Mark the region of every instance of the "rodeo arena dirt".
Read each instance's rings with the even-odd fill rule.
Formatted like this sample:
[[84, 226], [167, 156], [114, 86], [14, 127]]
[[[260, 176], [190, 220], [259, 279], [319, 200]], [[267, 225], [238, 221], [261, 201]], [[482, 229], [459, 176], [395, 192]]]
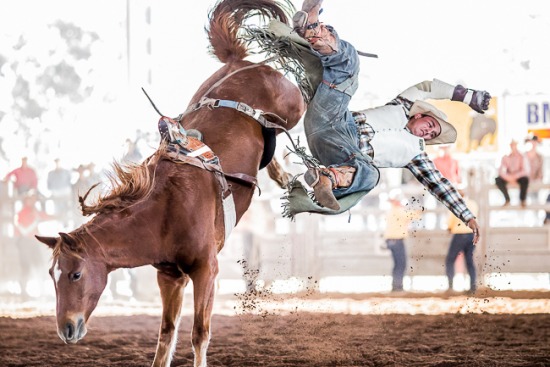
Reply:
[[[547, 46], [550, 29], [550, 1], [437, 3], [429, 0], [370, 2], [351, 0], [263, 0], [82, 2], [32, 0], [12, 3], [0, 16], [0, 79], [0, 367], [58, 366], [333, 367], [550, 367], [550, 127], [550, 57]], [[353, 181], [355, 167], [327, 170], [308, 152], [306, 110], [322, 93], [348, 92], [360, 85], [348, 108], [364, 118], [349, 135], [366, 149], [347, 155], [349, 161], [363, 156], [380, 176], [374, 188], [348, 193], [323, 206], [321, 184], [340, 189]], [[341, 41], [324, 22], [337, 27], [339, 36], [360, 48], [361, 71], [338, 84], [326, 81], [319, 54], [329, 59]], [[375, 105], [404, 118], [390, 150], [378, 145], [383, 134]], [[431, 34], [419, 44], [411, 19], [429, 19]], [[420, 119], [441, 134], [420, 136], [408, 122]], [[523, 176], [510, 179], [506, 166], [514, 156]], [[375, 157], [395, 155], [404, 141], [404, 157], [375, 161]], [[456, 27], [460, 32], [446, 30], [467, 20], [476, 27]]]
[[[217, 295], [212, 321], [212, 337], [208, 354], [208, 366], [265, 366], [269, 367], [322, 366], [550, 366], [550, 292], [506, 292], [486, 291], [474, 297], [430, 294], [409, 294], [398, 296], [377, 293], [356, 295], [304, 293], [291, 295], [255, 294]], [[101, 302], [90, 323], [88, 335], [76, 345], [65, 345], [56, 334], [55, 305], [51, 302], [28, 302], [18, 305], [2, 303], [0, 323], [0, 365], [8, 367], [21, 366], [149, 366], [153, 360], [161, 311], [158, 302]], [[193, 366], [193, 355], [189, 341], [192, 321], [192, 302], [188, 294], [179, 331], [179, 344], [171, 366]]]

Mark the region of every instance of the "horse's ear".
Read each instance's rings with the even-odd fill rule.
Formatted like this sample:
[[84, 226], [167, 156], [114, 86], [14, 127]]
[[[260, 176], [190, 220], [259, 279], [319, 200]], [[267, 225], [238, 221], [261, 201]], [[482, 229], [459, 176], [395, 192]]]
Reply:
[[77, 241], [71, 236], [70, 235], [66, 233], [60, 232], [59, 234], [63, 241], [63, 242], [67, 244], [71, 250], [76, 251], [78, 247]]
[[56, 248], [55, 247], [57, 242], [57, 238], [55, 237], [48, 237], [35, 235], [35, 238], [41, 242], [45, 244], [52, 249]]

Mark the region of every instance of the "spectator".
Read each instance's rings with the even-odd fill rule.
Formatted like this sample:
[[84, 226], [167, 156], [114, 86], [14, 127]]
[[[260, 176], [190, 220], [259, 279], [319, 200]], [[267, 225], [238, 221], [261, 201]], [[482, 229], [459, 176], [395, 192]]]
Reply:
[[23, 199], [23, 205], [20, 211], [16, 214], [14, 223], [16, 239], [16, 244], [19, 254], [19, 276], [22, 298], [29, 298], [28, 286], [34, 275], [40, 273], [42, 268], [45, 274], [47, 260], [47, 256], [42, 256], [41, 247], [37, 246], [36, 240], [34, 236], [38, 233], [38, 224], [49, 217], [45, 213], [37, 208], [37, 198], [34, 191], [29, 191]]
[[79, 197], [83, 197], [89, 189], [88, 176], [88, 170], [86, 166], [81, 164], [76, 168], [72, 169], [78, 174], [76, 181], [72, 185], [72, 196], [76, 203], [73, 207], [73, 211], [72, 213], [74, 221], [76, 226], [83, 224], [85, 221], [85, 219], [81, 212], [80, 208]]
[[462, 183], [462, 181], [459, 164], [457, 160], [452, 157], [451, 150], [451, 145], [443, 145], [439, 149], [441, 155], [435, 158], [433, 162], [437, 169], [439, 170], [443, 177], [447, 178], [452, 184], [457, 185]]
[[33, 168], [28, 165], [28, 157], [22, 157], [21, 162], [21, 166], [15, 169], [10, 172], [5, 176], [4, 180], [7, 181], [15, 179], [14, 184], [15, 191], [18, 196], [22, 197], [26, 194], [31, 190], [37, 190], [37, 186], [38, 180], [36, 172]]
[[83, 196], [89, 188], [89, 184], [87, 174], [88, 176], [88, 171], [86, 167], [82, 164], [80, 164], [77, 168], [73, 169], [73, 170], [77, 172], [78, 175], [77, 179], [73, 185], [72, 184], [73, 190], [73, 195], [76, 199], [79, 196]]
[[517, 141], [512, 140], [510, 144], [511, 151], [510, 154], [506, 155], [502, 158], [500, 167], [498, 172], [498, 176], [495, 180], [496, 185], [503, 194], [505, 201], [504, 206], [508, 206], [510, 203], [510, 198], [507, 187], [510, 183], [514, 184], [517, 183], [520, 188], [520, 200], [522, 208], [526, 208], [526, 198], [529, 181], [529, 164], [525, 156], [517, 149]]
[[78, 203], [73, 206], [74, 212], [73, 211], [75, 225], [82, 225], [86, 220], [80, 211], [79, 197], [83, 197], [88, 193], [86, 200], [88, 203], [96, 201], [99, 194], [100, 188], [96, 186], [92, 191], [88, 192], [94, 185], [100, 183], [100, 177], [95, 171], [95, 166], [92, 162], [87, 165], [81, 164], [76, 168], [72, 169], [78, 173], [77, 180], [72, 185], [72, 193], [73, 197]]
[[262, 204], [257, 201], [259, 200], [253, 200], [249, 208], [242, 217], [236, 230], [241, 233], [243, 248], [243, 258], [241, 262], [241, 265], [243, 269], [243, 278], [245, 282], [246, 292], [255, 292], [257, 289], [257, 283], [260, 270], [260, 249], [258, 241], [254, 239], [258, 229], [256, 226], [261, 219], [264, 218], [262, 211]]
[[92, 162], [87, 165], [88, 173], [88, 183], [90, 187], [101, 182], [101, 176], [95, 169], [95, 163]]
[[55, 168], [48, 173], [47, 182], [47, 189], [51, 192], [51, 196], [54, 206], [54, 215], [59, 216], [66, 215], [71, 206], [73, 199], [72, 195], [71, 172], [66, 169], [61, 167], [59, 157], [55, 161]]
[[132, 141], [130, 138], [126, 139], [126, 151], [122, 159], [123, 162], [128, 163], [140, 163], [142, 159], [142, 155], [140, 151], [138, 146], [137, 141]]
[[[525, 139], [525, 143], [531, 146], [530, 147], [525, 154], [529, 163], [529, 183], [532, 188], [533, 183], [542, 183], [543, 177], [543, 172], [544, 160], [541, 154], [537, 150], [538, 145], [540, 142], [538, 135], [533, 135]], [[530, 193], [527, 195], [536, 202], [538, 202], [538, 191], [533, 192], [533, 188]], [[544, 225], [548, 223], [550, 215], [550, 212], [546, 212], [546, 217], [544, 221]], [[550, 195], [547, 196], [546, 203], [550, 202]]]
[[[544, 159], [541, 154], [536, 150], [540, 142], [538, 135], [533, 135], [524, 140], [526, 144], [530, 147], [525, 154], [529, 163], [529, 186], [533, 187], [533, 184], [538, 184], [542, 183], [543, 173]], [[531, 193], [527, 194], [532, 200], [538, 201], [538, 192], [531, 189]]]
[[[448, 229], [452, 236], [451, 242], [448, 251], [445, 262], [446, 273], [448, 281], [448, 287], [449, 291], [453, 291], [453, 287], [455, 272], [455, 262], [460, 253], [463, 253], [466, 267], [470, 280], [470, 284], [469, 293], [474, 294], [477, 288], [476, 283], [476, 271], [473, 256], [475, 245], [473, 241], [474, 235], [471, 229], [463, 224], [457, 217], [450, 213], [448, 225]], [[459, 190], [460, 193], [465, 200], [468, 206], [475, 216], [478, 214], [478, 206], [476, 202], [468, 198], [463, 190]]]
[[[452, 157], [451, 150], [451, 145], [443, 145], [439, 147], [438, 152], [440, 155], [433, 160], [435, 167], [439, 170], [443, 177], [447, 178], [453, 185], [458, 185], [462, 183], [462, 179], [459, 164], [457, 160]], [[439, 224], [441, 228], [445, 228], [448, 216], [447, 212], [441, 211], [438, 216]], [[439, 209], [444, 207], [441, 202], [437, 201], [436, 205]]]
[[248, 209], [243, 215], [239, 221], [235, 231], [241, 234], [243, 249], [243, 258], [240, 262], [243, 269], [243, 278], [248, 293], [258, 291], [258, 284], [260, 279], [260, 275], [263, 275], [264, 287], [268, 287], [272, 280], [265, 278], [266, 274], [262, 274], [262, 262], [261, 239], [267, 233], [276, 233], [275, 221], [267, 219], [272, 217], [271, 199], [280, 197], [279, 190], [274, 181], [269, 178], [266, 171], [264, 170], [259, 172], [258, 177], [259, 184], [262, 189], [262, 196], [258, 198], [253, 198]]
[[406, 265], [407, 261], [406, 257], [405, 240], [408, 237], [409, 225], [412, 220], [419, 218], [420, 214], [414, 211], [406, 211], [402, 203], [403, 198], [400, 193], [394, 192], [390, 194], [389, 201], [391, 206], [386, 215], [386, 228], [384, 233], [384, 237], [387, 247], [391, 252], [393, 261], [392, 278], [392, 292], [398, 292], [403, 291], [403, 281], [406, 269]]
[[538, 145], [540, 141], [537, 135], [533, 135], [533, 136], [526, 139], [525, 142], [529, 144], [530, 148], [525, 154], [529, 163], [529, 184], [537, 183], [541, 183], [543, 178], [543, 168], [544, 160], [541, 154], [537, 150]]
[[[525, 139], [526, 143], [530, 144], [530, 148], [525, 154], [529, 163], [529, 169], [530, 167], [529, 176], [529, 184], [542, 182], [543, 178], [543, 174], [544, 160], [543, 156], [537, 151], [537, 148], [540, 143], [540, 139], [537, 135], [533, 135]], [[546, 225], [550, 224], [550, 212], [546, 211], [544, 222], [545, 226]], [[550, 193], [546, 199], [546, 204], [550, 203]]]

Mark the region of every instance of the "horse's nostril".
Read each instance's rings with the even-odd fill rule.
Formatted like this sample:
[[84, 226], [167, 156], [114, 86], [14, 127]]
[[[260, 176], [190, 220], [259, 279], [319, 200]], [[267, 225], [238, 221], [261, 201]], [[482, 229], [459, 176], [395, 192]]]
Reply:
[[72, 322], [67, 322], [65, 329], [65, 336], [67, 340], [72, 340], [75, 334], [75, 330], [74, 326]]

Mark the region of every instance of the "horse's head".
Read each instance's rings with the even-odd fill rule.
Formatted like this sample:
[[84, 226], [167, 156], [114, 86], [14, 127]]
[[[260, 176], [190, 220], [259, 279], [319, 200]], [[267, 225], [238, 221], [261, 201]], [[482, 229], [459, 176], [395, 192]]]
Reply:
[[59, 237], [47, 237], [35, 236], [38, 240], [49, 246], [53, 251], [53, 261], [49, 272], [54, 282], [56, 294], [56, 311], [58, 334], [64, 342], [74, 344], [84, 337], [87, 331], [86, 326], [87, 321], [95, 307], [107, 283], [109, 270], [104, 262], [95, 260], [87, 253], [86, 249], [75, 236], [61, 232]]

